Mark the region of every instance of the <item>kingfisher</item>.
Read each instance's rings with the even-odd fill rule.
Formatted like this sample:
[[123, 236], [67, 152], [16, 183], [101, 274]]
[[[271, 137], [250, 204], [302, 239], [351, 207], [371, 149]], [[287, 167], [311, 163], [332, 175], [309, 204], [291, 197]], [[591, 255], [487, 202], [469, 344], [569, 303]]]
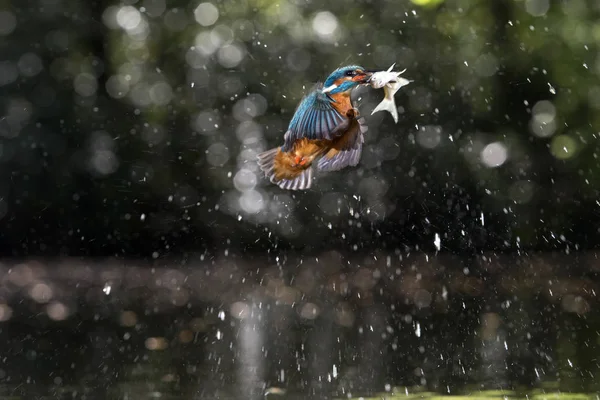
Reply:
[[292, 190], [305, 190], [311, 187], [313, 180], [313, 162], [319, 171], [336, 171], [351, 166], [356, 166], [360, 160], [364, 139], [367, 128], [363, 118], [359, 118], [359, 111], [352, 105], [351, 94], [352, 90], [362, 84], [368, 84], [373, 72], [356, 65], [351, 65], [335, 69], [323, 83], [317, 83], [313, 88], [299, 103], [286, 131], [283, 145], [258, 154], [258, 165], [268, 179], [283, 189]]

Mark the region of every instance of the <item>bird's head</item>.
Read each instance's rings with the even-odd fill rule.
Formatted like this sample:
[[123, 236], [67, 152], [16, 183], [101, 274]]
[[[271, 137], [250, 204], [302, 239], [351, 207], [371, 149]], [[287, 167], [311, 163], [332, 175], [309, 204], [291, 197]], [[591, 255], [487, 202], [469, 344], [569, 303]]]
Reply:
[[359, 66], [353, 65], [335, 69], [324, 82], [323, 89], [324, 93], [336, 94], [340, 93], [349, 92], [358, 85], [367, 83], [373, 73]]

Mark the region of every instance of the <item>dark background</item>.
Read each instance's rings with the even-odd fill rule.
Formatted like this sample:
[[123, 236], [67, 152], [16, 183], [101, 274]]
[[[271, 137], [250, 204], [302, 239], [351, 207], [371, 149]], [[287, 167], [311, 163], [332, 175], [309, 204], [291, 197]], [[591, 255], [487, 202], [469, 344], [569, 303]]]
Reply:
[[[310, 1], [302, 0], [144, 1], [6, 0], [0, 4], [0, 343], [0, 395], [104, 398], [143, 398], [160, 392], [164, 398], [262, 398], [268, 386], [316, 397], [390, 391], [401, 394], [422, 390], [448, 394], [500, 390], [518, 395], [555, 391], [597, 393], [600, 349], [598, 316], [600, 215], [599, 188], [600, 34], [596, 22], [600, 13], [597, 1], [503, 0]], [[363, 87], [354, 94], [369, 127], [361, 162], [356, 168], [320, 175], [310, 192], [285, 192], [263, 179], [255, 162], [257, 152], [279, 145], [297, 103], [312, 85], [343, 64], [386, 69], [393, 63], [413, 82], [397, 93], [398, 125], [385, 113], [370, 114], [384, 93]]]
[[[1, 251], [5, 256], [74, 255], [152, 257], [192, 251], [257, 253], [293, 248], [314, 253], [325, 248], [366, 250], [407, 247], [434, 250], [435, 233], [440, 234], [442, 250], [467, 254], [488, 250], [592, 248], [597, 245], [600, 218], [596, 111], [600, 104], [595, 20], [599, 14], [595, 2], [499, 1], [443, 1], [437, 6], [418, 6], [410, 2], [330, 2], [327, 7], [306, 1], [223, 1], [197, 11], [204, 26], [195, 20], [196, 3], [155, 1], [122, 3], [49, 1], [17, 1], [3, 11], [1, 110]], [[371, 68], [386, 68], [394, 62], [414, 82], [396, 94], [402, 117], [397, 125], [384, 113], [368, 116], [383, 92], [362, 88], [356, 95], [370, 128], [361, 164], [357, 168], [319, 176], [316, 187], [307, 193], [284, 192], [262, 179], [254, 162], [256, 153], [279, 144], [288, 122], [305, 89], [340, 65], [355, 63]], [[494, 168], [482, 162], [482, 150], [492, 142], [506, 149], [507, 161]]]

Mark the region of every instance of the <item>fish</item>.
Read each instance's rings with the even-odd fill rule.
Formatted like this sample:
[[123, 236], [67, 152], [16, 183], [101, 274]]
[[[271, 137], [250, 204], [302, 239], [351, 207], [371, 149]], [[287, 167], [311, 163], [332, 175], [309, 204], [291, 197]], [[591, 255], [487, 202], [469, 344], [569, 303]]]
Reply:
[[384, 98], [375, 108], [370, 115], [380, 111], [388, 111], [392, 116], [396, 124], [398, 121], [398, 116], [397, 109], [394, 98], [395, 93], [402, 87], [412, 82], [398, 76], [407, 71], [405, 70], [398, 72], [392, 71], [395, 65], [395, 63], [386, 71], [375, 72], [368, 81], [372, 88], [378, 89], [383, 88], [384, 90]]

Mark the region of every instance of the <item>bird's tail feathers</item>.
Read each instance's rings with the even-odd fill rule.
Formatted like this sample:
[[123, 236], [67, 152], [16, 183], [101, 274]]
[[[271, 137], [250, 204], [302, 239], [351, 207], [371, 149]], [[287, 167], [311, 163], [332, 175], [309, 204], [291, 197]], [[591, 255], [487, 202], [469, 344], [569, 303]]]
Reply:
[[388, 111], [392, 116], [397, 123], [398, 119], [398, 114], [395, 102], [392, 98], [392, 100], [385, 98], [375, 107], [371, 114], [372, 115], [377, 112], [382, 111]]
[[285, 161], [286, 153], [281, 152], [280, 148], [274, 148], [258, 154], [258, 165], [268, 179], [273, 183], [277, 184], [280, 188], [290, 190], [305, 190], [311, 188], [313, 177], [312, 167], [305, 169], [286, 168], [287, 163]]
[[258, 164], [260, 168], [265, 174], [265, 176], [270, 177], [274, 172], [275, 157], [280, 150], [279, 148], [274, 148], [258, 154], [257, 156], [258, 160]]
[[309, 167], [301, 172], [296, 178], [292, 179], [282, 179], [275, 182], [280, 188], [290, 190], [305, 190], [310, 188], [312, 184], [313, 178], [313, 168]]

